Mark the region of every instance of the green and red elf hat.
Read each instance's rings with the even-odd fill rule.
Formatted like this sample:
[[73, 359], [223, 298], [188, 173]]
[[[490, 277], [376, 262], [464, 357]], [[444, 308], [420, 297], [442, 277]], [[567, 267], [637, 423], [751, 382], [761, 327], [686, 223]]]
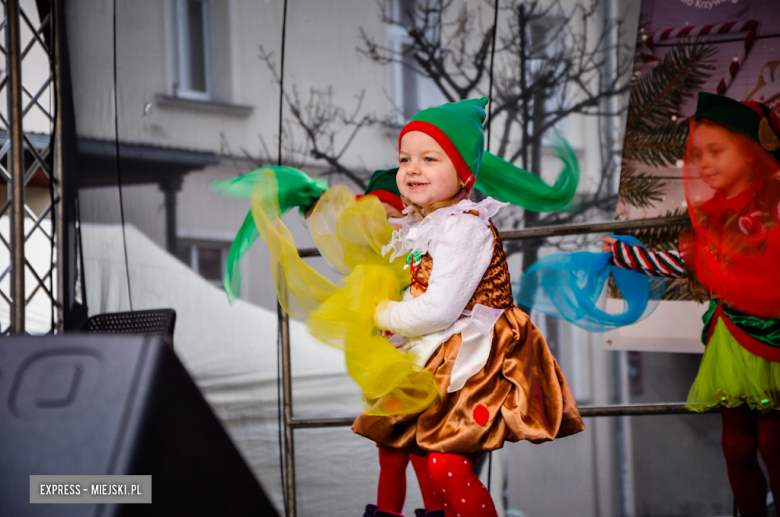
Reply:
[[479, 99], [469, 99], [430, 108], [420, 111], [402, 130], [399, 137], [399, 151], [402, 137], [407, 133], [413, 131], [420, 131], [433, 138], [442, 148], [453, 163], [458, 174], [468, 191], [472, 189], [481, 165], [484, 149], [484, 141], [483, 126], [486, 116], [485, 107], [489, 102], [487, 96]]
[[359, 194], [355, 197], [360, 198], [364, 195], [372, 195], [402, 211], [405, 209], [405, 205], [401, 198], [401, 195], [396, 182], [396, 176], [398, 168], [376, 170], [372, 175], [365, 191], [363, 195]]
[[695, 121], [705, 120], [722, 126], [730, 130], [746, 135], [757, 142], [770, 154], [780, 162], [780, 117], [766, 105], [755, 101], [739, 101], [723, 95], [701, 92], [698, 95], [696, 111], [694, 117]]
[[432, 137], [447, 154], [468, 191], [474, 188], [495, 199], [538, 212], [565, 209], [574, 198], [579, 180], [579, 166], [575, 153], [559, 133], [553, 132], [551, 136], [554, 150], [563, 163], [563, 168], [553, 185], [548, 185], [538, 176], [484, 150], [483, 124], [486, 118], [485, 108], [489, 101], [486, 96], [479, 99], [469, 99], [426, 109], [420, 112], [403, 128], [399, 137], [399, 151], [402, 137], [410, 131], [420, 131]]

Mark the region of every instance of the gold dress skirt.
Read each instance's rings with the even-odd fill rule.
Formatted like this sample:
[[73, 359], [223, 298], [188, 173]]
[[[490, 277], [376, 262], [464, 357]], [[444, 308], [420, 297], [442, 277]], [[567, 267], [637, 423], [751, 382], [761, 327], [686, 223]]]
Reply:
[[[508, 271], [501, 241], [494, 227], [495, 243], [493, 259], [467, 309], [478, 303], [489, 307], [506, 309], [496, 323], [490, 355], [484, 368], [472, 376], [460, 390], [449, 394], [450, 375], [461, 345], [461, 334], [456, 334], [437, 348], [424, 367], [434, 375], [439, 391], [439, 400], [420, 413], [390, 416], [373, 416], [363, 412], [352, 426], [353, 431], [380, 444], [420, 455], [432, 452], [465, 454], [485, 452], [501, 448], [505, 440], [513, 442], [524, 440], [539, 443], [581, 432], [585, 428], [569, 386], [563, 373], [540, 332], [525, 313], [513, 305]], [[412, 271], [412, 294], [417, 297], [424, 292], [433, 265], [430, 255], [425, 255], [419, 267]], [[381, 399], [375, 403], [383, 406], [387, 401]]]

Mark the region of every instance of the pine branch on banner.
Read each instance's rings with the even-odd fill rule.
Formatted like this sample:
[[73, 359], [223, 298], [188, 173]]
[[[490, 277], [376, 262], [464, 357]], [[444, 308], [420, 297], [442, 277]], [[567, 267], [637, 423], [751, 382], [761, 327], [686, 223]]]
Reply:
[[662, 200], [665, 192], [663, 181], [647, 173], [638, 173], [634, 164], [640, 164], [651, 167], [661, 167], [673, 165], [683, 157], [688, 131], [688, 124], [679, 117], [680, 107], [685, 100], [693, 98], [714, 70], [713, 61], [716, 51], [714, 45], [695, 42], [684, 44], [680, 42], [669, 50], [655, 67], [635, 81], [632, 86], [628, 109], [621, 177], [618, 196], [621, 203], [640, 208], [649, 208]]
[[676, 164], [677, 161], [682, 159], [685, 151], [685, 143], [688, 137], [689, 127], [686, 119], [682, 121], [670, 121], [658, 127], [652, 128], [645, 128], [641, 131], [627, 128], [623, 158], [651, 166], [663, 167]]
[[680, 42], [666, 53], [658, 65], [648, 73], [638, 79], [632, 86], [628, 110], [627, 127], [635, 131], [641, 131], [645, 128], [657, 128], [666, 124], [677, 114], [682, 103], [686, 99], [693, 98], [714, 70], [713, 61], [716, 51], [714, 45], [697, 43], [685, 44]]
[[645, 173], [637, 173], [634, 167], [624, 161], [620, 179], [618, 198], [620, 203], [640, 208], [651, 208], [654, 204], [662, 201], [665, 191], [663, 180]]

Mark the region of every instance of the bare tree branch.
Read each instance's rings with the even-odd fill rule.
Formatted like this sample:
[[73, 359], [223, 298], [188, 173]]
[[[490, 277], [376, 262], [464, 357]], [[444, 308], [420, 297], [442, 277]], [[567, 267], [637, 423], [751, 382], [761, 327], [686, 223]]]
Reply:
[[[305, 100], [295, 86], [281, 93], [292, 117], [285, 120], [282, 139], [287, 157], [286, 161], [300, 167], [305, 163], [307, 157], [326, 163], [329, 169], [319, 174], [326, 176], [337, 174], [345, 176], [361, 188], [365, 188], [371, 172], [364, 169], [348, 166], [344, 161], [345, 154], [361, 129], [375, 124], [388, 122], [371, 114], [361, 114], [365, 92], [361, 92], [357, 97], [354, 109], [349, 112], [334, 103], [332, 87], [311, 88]], [[260, 46], [259, 59], [265, 63], [277, 84], [281, 86], [281, 78], [277, 70], [272, 54]], [[302, 133], [303, 143], [297, 143], [296, 136]], [[268, 155], [267, 147], [261, 136], [261, 143]], [[347, 138], [341, 142], [345, 133]]]

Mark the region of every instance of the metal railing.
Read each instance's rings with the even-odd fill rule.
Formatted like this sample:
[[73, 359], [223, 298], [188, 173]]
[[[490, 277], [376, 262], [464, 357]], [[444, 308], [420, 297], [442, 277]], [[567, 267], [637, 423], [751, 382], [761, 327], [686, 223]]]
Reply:
[[[350, 427], [356, 417], [307, 419], [297, 419], [293, 417], [292, 384], [290, 357], [289, 318], [279, 306], [279, 323], [281, 346], [282, 370], [282, 394], [284, 439], [284, 464], [286, 495], [286, 510], [288, 517], [296, 517], [296, 504], [295, 499], [294, 430], [323, 428]], [[654, 228], [659, 228], [691, 225], [687, 215], [683, 216], [558, 226], [539, 227], [499, 233], [502, 241], [520, 240], [600, 233], [612, 233]], [[683, 402], [630, 405], [587, 406], [578, 408], [582, 417], [606, 417], [656, 415], [690, 414]], [[320, 252], [315, 248], [298, 249], [300, 257], [313, 257], [320, 256]], [[709, 413], [719, 411], [718, 407], [710, 409]]]
[[[604, 417], [627, 416], [658, 415], [689, 414], [691, 413], [684, 403], [656, 403], [654, 404], [623, 405], [589, 406], [578, 407], [581, 417]], [[350, 427], [357, 416], [351, 417], [327, 419], [290, 419], [289, 427], [293, 429], [310, 429], [317, 428]], [[719, 412], [719, 407], [715, 407], [706, 412], [711, 413]]]
[[[531, 228], [520, 230], [500, 232], [501, 241], [519, 240], [599, 233], [609, 233], [654, 228], [660, 228], [678, 226], [690, 226], [690, 220], [688, 216], [684, 216], [653, 218], [638, 220], [615, 221], [596, 223]], [[320, 251], [315, 248], [303, 248], [298, 250], [300, 256], [304, 258], [320, 256]]]

